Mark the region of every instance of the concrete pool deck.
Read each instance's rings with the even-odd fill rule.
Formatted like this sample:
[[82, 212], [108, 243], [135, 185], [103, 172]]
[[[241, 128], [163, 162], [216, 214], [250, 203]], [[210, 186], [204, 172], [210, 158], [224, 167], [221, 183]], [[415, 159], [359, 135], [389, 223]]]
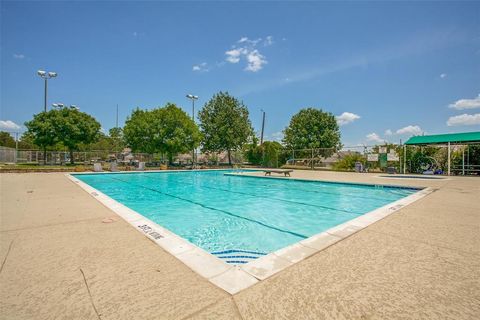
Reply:
[[376, 174], [363, 174], [328, 172], [293, 171], [292, 178], [434, 187], [436, 191], [339, 242], [233, 296], [215, 286], [141, 234], [66, 178], [63, 173], [35, 174], [0, 174], [0, 319], [180, 319], [185, 318], [208, 319], [257, 319], [332, 318], [336, 319], [405, 318], [445, 318], [478, 319], [480, 315], [480, 179], [473, 177], [456, 177], [440, 180], [423, 180], [378, 178]]

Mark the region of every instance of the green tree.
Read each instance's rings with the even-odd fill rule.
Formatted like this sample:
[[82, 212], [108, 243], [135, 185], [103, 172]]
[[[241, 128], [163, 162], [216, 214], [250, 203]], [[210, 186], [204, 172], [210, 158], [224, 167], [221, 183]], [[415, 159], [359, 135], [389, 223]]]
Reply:
[[44, 150], [44, 161], [46, 161], [46, 152], [47, 148], [55, 145], [58, 141], [58, 134], [55, 130], [53, 118], [54, 118], [54, 112], [58, 112], [58, 110], [52, 110], [48, 112], [42, 112], [38, 114], [34, 115], [33, 120], [24, 123], [27, 128], [26, 136], [27, 134], [31, 139], [34, 144], [40, 147]]
[[29, 134], [26, 132], [24, 133], [23, 133], [19, 140], [18, 144], [18, 148], [22, 150], [30, 150], [37, 149], [38, 147], [38, 146], [34, 144], [33, 137]]
[[282, 145], [278, 142], [274, 141], [264, 141], [262, 145], [252, 144], [248, 144], [244, 145], [243, 152], [247, 160], [251, 164], [256, 165], [260, 165], [264, 167], [270, 167], [270, 168], [285, 164], [286, 160]]
[[231, 166], [231, 152], [239, 150], [253, 137], [253, 131], [249, 117], [249, 113], [247, 108], [242, 102], [231, 96], [226, 92], [219, 92], [210, 99], [199, 112], [200, 125], [203, 135], [202, 148], [204, 151], [217, 152], [227, 151], [229, 162]]
[[191, 151], [199, 145], [201, 140], [201, 134], [197, 126], [189, 116], [181, 109], [174, 104], [169, 103], [164, 107], [151, 110], [145, 110], [137, 109], [133, 111], [131, 116], [127, 120], [123, 131], [125, 140], [128, 146], [135, 152], [155, 153], [159, 152], [167, 154], [171, 163], [173, 160], [173, 156], [179, 153]]
[[102, 132], [99, 133], [97, 141], [89, 144], [83, 144], [79, 146], [79, 150], [84, 151], [99, 150], [111, 152], [116, 152], [120, 151], [123, 147], [124, 143], [123, 142], [123, 132], [121, 128], [111, 128], [108, 135]]
[[16, 144], [15, 140], [10, 134], [10, 133], [4, 131], [0, 131], [0, 146], [8, 147], [11, 148], [15, 148]]
[[282, 149], [282, 145], [279, 143], [275, 141], [263, 141], [265, 142], [261, 145], [262, 151], [262, 166], [265, 167], [273, 168], [278, 167], [280, 160], [281, 156], [280, 156]]
[[325, 112], [320, 109], [311, 108], [307, 108], [301, 110], [291, 118], [289, 126], [284, 131], [284, 137], [283, 141], [286, 147], [290, 149], [332, 148], [340, 148], [340, 132], [339, 127], [333, 114], [329, 112]]
[[253, 165], [260, 165], [262, 160], [262, 150], [260, 146], [256, 143], [248, 143], [243, 146], [243, 153], [245, 157], [248, 162], [249, 163]]
[[468, 145], [468, 147], [466, 151], [465, 150], [466, 155], [465, 156], [467, 160], [465, 161], [471, 165], [480, 165], [480, 145]]
[[70, 153], [70, 162], [74, 164], [73, 152], [78, 149], [81, 144], [88, 144], [97, 141], [100, 131], [100, 123], [88, 114], [72, 108], [61, 108], [52, 110], [34, 115], [33, 120], [25, 123], [28, 130], [27, 134], [31, 135], [35, 144], [44, 148], [55, 145], [60, 143], [68, 149]]
[[123, 129], [119, 127], [114, 127], [109, 130], [109, 137], [111, 141], [113, 144], [113, 149], [116, 151], [120, 151], [122, 148], [124, 144]]

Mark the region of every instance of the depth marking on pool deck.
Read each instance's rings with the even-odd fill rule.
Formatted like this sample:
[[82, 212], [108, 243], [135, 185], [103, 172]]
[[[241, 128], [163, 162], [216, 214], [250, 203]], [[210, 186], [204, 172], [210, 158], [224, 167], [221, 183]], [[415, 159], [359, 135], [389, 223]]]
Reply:
[[[82, 181], [75, 178], [72, 174], [64, 175], [105, 206], [117, 214], [136, 229], [213, 284], [231, 294], [235, 294], [312, 255], [361, 230], [373, 223], [424, 197], [435, 190], [432, 188], [424, 188], [410, 195], [336, 226], [318, 234], [239, 266], [233, 266], [228, 264], [202, 249], [152, 221], [133, 210], [118, 202]], [[272, 177], [271, 179], [283, 179]], [[96, 174], [106, 174], [104, 173], [92, 173]]]

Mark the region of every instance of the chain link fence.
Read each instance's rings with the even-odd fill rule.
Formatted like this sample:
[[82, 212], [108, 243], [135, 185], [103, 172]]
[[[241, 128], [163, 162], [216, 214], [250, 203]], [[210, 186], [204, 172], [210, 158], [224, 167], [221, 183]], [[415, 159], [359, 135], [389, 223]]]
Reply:
[[368, 171], [384, 171], [388, 170], [396, 172], [401, 172], [401, 164], [399, 152], [401, 146], [393, 145], [386, 146], [363, 145], [359, 146], [344, 147], [340, 150], [333, 148], [295, 149], [282, 149], [280, 158], [286, 159], [283, 167], [297, 169], [324, 170], [357, 171], [365, 172]]
[[[270, 167], [280, 167], [296, 169], [373, 172], [408, 173], [434, 173], [441, 174], [445, 172], [448, 164], [447, 148], [443, 146], [408, 146], [406, 159], [403, 146], [391, 144], [386, 146], [368, 145], [344, 147], [340, 150], [332, 148], [298, 149], [281, 149], [273, 153], [265, 153], [260, 163], [250, 163], [245, 153], [241, 151], [231, 152], [231, 164], [236, 165], [246, 165]], [[195, 162], [191, 153], [180, 154], [174, 157], [171, 162], [167, 155], [161, 154], [131, 153], [127, 149], [123, 152], [115, 152], [102, 150], [79, 152], [73, 152], [73, 162], [77, 165], [89, 166], [99, 162], [105, 164], [116, 162], [121, 166], [136, 166], [140, 162], [145, 162], [147, 167], [156, 167], [165, 166], [182, 168], [195, 166], [200, 167], [210, 167], [225, 166], [229, 164], [227, 152], [209, 153], [195, 152]], [[71, 154], [67, 151], [47, 151], [45, 162], [43, 150], [18, 150], [6, 147], [0, 147], [0, 163], [7, 164], [55, 165], [60, 166], [71, 164]], [[452, 174], [459, 175], [480, 175], [480, 144], [452, 146], [450, 161]]]
[[[163, 154], [133, 153], [128, 151], [120, 152], [115, 152], [104, 150], [93, 150], [95, 151], [73, 152], [73, 163], [79, 165], [91, 165], [94, 163], [116, 162], [120, 164], [131, 165], [140, 162], [144, 162], [148, 165], [153, 166], [158, 166], [164, 164], [169, 164], [169, 159], [167, 155]], [[47, 151], [45, 154], [43, 150], [17, 150], [13, 148], [4, 147], [0, 147], [0, 163], [9, 164], [56, 165], [65, 165], [71, 163], [71, 154], [67, 151]], [[228, 152], [214, 153], [202, 153], [197, 151], [195, 154], [195, 165], [223, 165], [228, 164]], [[193, 164], [193, 156], [191, 152], [174, 156], [171, 166], [188, 166]], [[240, 164], [244, 163], [244, 158], [242, 152], [235, 151], [231, 153], [231, 160], [232, 164]], [[45, 160], [44, 154], [47, 156]]]

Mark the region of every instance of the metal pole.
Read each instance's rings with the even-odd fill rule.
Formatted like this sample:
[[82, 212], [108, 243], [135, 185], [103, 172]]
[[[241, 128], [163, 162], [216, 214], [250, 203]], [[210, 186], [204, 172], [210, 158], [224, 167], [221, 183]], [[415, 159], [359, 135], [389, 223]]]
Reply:
[[314, 155], [314, 150], [312, 147], [311, 151], [312, 149], [311, 154], [311, 169], [314, 170], [314, 165], [313, 161]]
[[[44, 111], [46, 114], [47, 110], [47, 95], [48, 81], [46, 77], [44, 79]], [[46, 165], [47, 161], [46, 146], [44, 148], [44, 165]]]
[[44, 112], [47, 112], [47, 93], [48, 81], [46, 77], [45, 76], [44, 83]]
[[[195, 124], [194, 114], [195, 110], [194, 105], [195, 99], [192, 99], [192, 120]], [[195, 146], [192, 151], [192, 169], [194, 168], [195, 162]]]
[[406, 153], [407, 151], [406, 144], [404, 144], [404, 161], [403, 170], [403, 174], [407, 173], [406, 172]]
[[262, 110], [263, 114], [262, 123], [261, 134], [261, 138], [260, 145], [264, 144], [263, 143], [264, 132], [265, 118], [265, 111]]
[[462, 148], [462, 175], [465, 175], [465, 148], [466, 147]]
[[449, 141], [448, 144], [448, 176], [450, 176], [451, 171], [450, 173], [451, 167], [450, 169], [451, 161], [450, 159], [451, 155], [451, 145]]
[[17, 163], [18, 157], [18, 132], [15, 132], [15, 143], [16, 141], [15, 148], [15, 161], [13, 162]]

